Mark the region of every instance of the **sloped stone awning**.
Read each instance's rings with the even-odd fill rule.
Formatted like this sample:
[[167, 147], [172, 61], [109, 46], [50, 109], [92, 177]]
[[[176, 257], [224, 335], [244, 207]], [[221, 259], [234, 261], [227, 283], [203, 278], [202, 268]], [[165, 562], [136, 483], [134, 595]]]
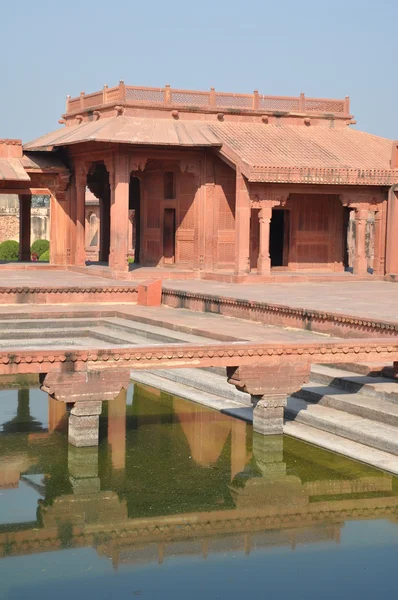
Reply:
[[212, 147], [219, 151], [221, 156], [234, 165], [239, 165], [243, 174], [252, 182], [294, 183], [389, 186], [398, 182], [398, 169], [391, 169], [393, 141], [346, 127], [265, 124], [261, 122], [251, 122], [178, 120], [162, 118], [146, 118], [127, 116], [116, 116], [65, 127], [24, 145], [24, 151], [49, 151], [59, 147], [87, 142], [101, 142], [140, 145], [189, 147]]
[[219, 147], [223, 144], [205, 123], [194, 121], [178, 121], [156, 118], [141, 118], [118, 116], [66, 127], [48, 134], [24, 146], [24, 150], [50, 150], [57, 147], [92, 141], [99, 142], [125, 143], [139, 145], [157, 145], [168, 146], [205, 147], [214, 146]]
[[347, 127], [338, 127], [283, 125], [252, 123], [208, 123], [208, 127], [223, 143], [222, 152], [233, 161], [239, 158], [243, 174], [252, 182], [298, 183], [376, 185], [389, 185], [398, 182], [398, 169], [391, 169], [391, 161], [393, 146], [392, 140], [376, 136]]
[[3, 181], [17, 182], [24, 181], [30, 181], [30, 177], [25, 170], [21, 159], [17, 158], [0, 158], [0, 180]]

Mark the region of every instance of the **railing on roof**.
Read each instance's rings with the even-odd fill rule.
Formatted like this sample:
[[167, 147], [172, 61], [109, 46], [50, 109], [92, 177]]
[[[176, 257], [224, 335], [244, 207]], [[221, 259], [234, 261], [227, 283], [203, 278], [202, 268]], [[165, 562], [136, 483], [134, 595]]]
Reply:
[[240, 94], [216, 92], [214, 88], [207, 92], [172, 89], [168, 84], [163, 88], [159, 88], [128, 86], [122, 80], [118, 86], [110, 88], [104, 86], [103, 90], [90, 94], [81, 93], [79, 97], [73, 98], [67, 97], [66, 115], [80, 111], [109, 104], [119, 103], [128, 105], [154, 108], [159, 107], [173, 107], [206, 112], [227, 110], [239, 113], [252, 112], [263, 112], [296, 113], [331, 115], [344, 118], [350, 116], [349, 96], [344, 99], [332, 99], [306, 98], [304, 93], [297, 97], [275, 96], [268, 96], [262, 95], [255, 91], [251, 94]]

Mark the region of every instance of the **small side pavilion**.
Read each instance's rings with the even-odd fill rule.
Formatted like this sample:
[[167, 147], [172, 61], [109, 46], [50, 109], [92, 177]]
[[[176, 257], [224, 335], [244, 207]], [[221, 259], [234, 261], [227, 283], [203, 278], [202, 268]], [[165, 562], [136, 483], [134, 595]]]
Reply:
[[0, 192], [21, 193], [21, 259], [27, 258], [27, 207], [29, 195], [45, 188], [51, 196], [51, 261], [52, 265], [84, 267], [89, 258], [86, 249], [88, 227], [85, 205], [87, 193], [98, 200], [98, 259], [116, 273], [127, 273], [131, 261], [137, 265], [179, 269], [197, 276], [228, 277], [239, 282], [250, 276], [266, 281], [274, 271], [334, 274], [349, 270], [360, 277], [398, 273], [397, 231], [398, 211], [395, 188], [398, 183], [398, 143], [353, 129], [348, 97], [342, 100], [268, 96], [195, 91], [132, 87], [121, 82], [118, 86], [68, 99], [62, 128], [25, 145], [23, 155], [20, 143], [4, 141], [0, 145], [0, 174]]

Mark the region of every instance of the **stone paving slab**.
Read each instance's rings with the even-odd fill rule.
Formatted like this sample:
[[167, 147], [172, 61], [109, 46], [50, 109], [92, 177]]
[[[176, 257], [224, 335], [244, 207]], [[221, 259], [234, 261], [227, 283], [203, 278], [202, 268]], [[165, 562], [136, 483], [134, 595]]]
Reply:
[[392, 282], [376, 281], [304, 283], [289, 283], [243, 284], [225, 283], [193, 280], [191, 281], [170, 281], [164, 282], [163, 287], [167, 289], [260, 302], [283, 305], [297, 308], [315, 310], [398, 322], [398, 285]]

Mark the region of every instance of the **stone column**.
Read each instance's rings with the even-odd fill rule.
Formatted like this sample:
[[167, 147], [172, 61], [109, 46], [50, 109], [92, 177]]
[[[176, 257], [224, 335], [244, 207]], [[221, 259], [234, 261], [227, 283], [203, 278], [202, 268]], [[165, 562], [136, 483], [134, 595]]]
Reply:
[[398, 275], [398, 201], [396, 187], [398, 188], [398, 186], [393, 186], [390, 190], [388, 200], [387, 225], [387, 236], [386, 259], [386, 273], [390, 275], [394, 274]]
[[75, 243], [75, 260], [74, 264], [80, 266], [85, 266], [86, 257], [85, 248], [85, 199], [87, 180], [87, 174], [85, 168], [81, 166], [76, 171], [75, 186], [76, 190], [75, 203], [76, 201], [75, 226], [75, 234], [76, 238]]
[[127, 154], [120, 153], [114, 156], [113, 170], [108, 169], [110, 172], [111, 196], [110, 237], [110, 247], [109, 264], [110, 268], [120, 271], [128, 271], [128, 253], [129, 245], [128, 241], [129, 227], [129, 183], [130, 179], [129, 158]]
[[304, 362], [302, 364], [283, 362], [284, 363], [275, 362], [268, 365], [245, 365], [241, 367], [227, 367], [228, 381], [240, 390], [250, 394], [253, 406], [253, 431], [266, 435], [282, 434], [284, 411], [288, 396], [301, 388], [303, 384], [309, 380], [310, 365]]
[[366, 275], [367, 273], [366, 241], [366, 227], [369, 209], [365, 209], [356, 207], [355, 210], [356, 234], [355, 254], [354, 267], [353, 271], [355, 275]]
[[270, 394], [266, 393], [261, 395], [251, 395], [253, 407], [253, 430], [264, 435], [282, 434], [283, 430], [284, 407], [286, 406], [287, 398], [287, 393], [277, 394]]
[[373, 272], [378, 275], [384, 275], [384, 258], [383, 237], [382, 233], [383, 221], [383, 208], [380, 204], [375, 212], [374, 219], [374, 253], [373, 268]]
[[19, 261], [30, 261], [31, 257], [30, 251], [31, 241], [31, 195], [29, 194], [19, 196], [20, 217], [19, 228]]
[[270, 236], [270, 224], [272, 212], [272, 207], [262, 207], [259, 212], [260, 233], [259, 240], [259, 253], [257, 267], [258, 274], [263, 275], [270, 275], [271, 263], [269, 250]]
[[247, 181], [241, 173], [237, 166], [236, 177], [236, 199], [235, 222], [235, 274], [244, 274], [249, 273], [250, 269], [250, 216], [251, 210], [249, 190]]
[[41, 375], [41, 390], [46, 392], [59, 402], [63, 402], [73, 406], [70, 413], [68, 437], [71, 444], [78, 447], [98, 445], [98, 438], [99, 416], [101, 412], [102, 402], [108, 400], [112, 402], [118, 396], [122, 389], [127, 389], [130, 379], [130, 370], [120, 370], [112, 368], [98, 372], [92, 371], [78, 371], [62, 373], [55, 372]]
[[69, 419], [68, 442], [77, 447], [98, 446], [99, 426], [99, 416], [102, 410], [102, 401], [83, 401], [76, 402], [71, 410]]

